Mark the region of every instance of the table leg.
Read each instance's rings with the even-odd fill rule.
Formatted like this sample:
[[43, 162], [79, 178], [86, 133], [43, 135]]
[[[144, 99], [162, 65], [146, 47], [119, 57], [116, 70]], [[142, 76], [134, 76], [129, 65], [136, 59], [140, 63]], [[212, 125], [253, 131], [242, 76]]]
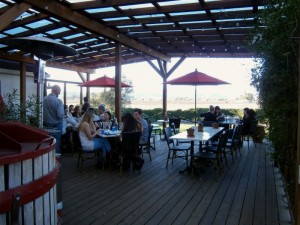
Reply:
[[194, 157], [194, 141], [191, 141], [191, 154], [190, 152], [191, 157], [190, 161], [190, 165], [188, 166], [184, 169], [179, 171], [180, 175], [181, 174], [185, 172], [191, 173], [192, 169], [192, 165]]
[[162, 123], [163, 129], [163, 133], [162, 131], [163, 137], [162, 136], [161, 140], [164, 141], [166, 140], [165, 136], [164, 129], [166, 126], [166, 122], [164, 122]]

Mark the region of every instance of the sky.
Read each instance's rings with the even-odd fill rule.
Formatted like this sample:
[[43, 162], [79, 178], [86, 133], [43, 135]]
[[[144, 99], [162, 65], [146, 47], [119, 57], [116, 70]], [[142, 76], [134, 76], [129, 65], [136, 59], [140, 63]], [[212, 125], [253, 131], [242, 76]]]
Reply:
[[[246, 93], [252, 93], [256, 95], [255, 88], [250, 86], [251, 78], [251, 68], [255, 67], [254, 59], [248, 58], [187, 58], [171, 75], [167, 80], [170, 80], [194, 71], [197, 69], [198, 71], [225, 81], [229, 82], [229, 85], [207, 86], [197, 86], [197, 99], [201, 100], [219, 98], [234, 99]], [[132, 81], [134, 98], [139, 99], [162, 99], [162, 78], [156, 72], [146, 61], [142, 63], [136, 63], [122, 66], [122, 75], [126, 77], [126, 79]], [[189, 98], [193, 99], [195, 90], [193, 86], [189, 86], [167, 85], [167, 98], [170, 100], [174, 100], [177, 98]], [[81, 82], [76, 72], [64, 71], [52, 68], [46, 68], [46, 72], [50, 74], [50, 79], [60, 79]], [[114, 67], [108, 67], [110, 68], [98, 69], [95, 74], [91, 74], [91, 80], [105, 75], [114, 78]], [[168, 63], [167, 70], [170, 70], [174, 64], [178, 61], [178, 58], [172, 58], [171, 63]], [[103, 88], [91, 88], [91, 92], [98, 92], [103, 90]], [[157, 65], [155, 61], [153, 62]]]

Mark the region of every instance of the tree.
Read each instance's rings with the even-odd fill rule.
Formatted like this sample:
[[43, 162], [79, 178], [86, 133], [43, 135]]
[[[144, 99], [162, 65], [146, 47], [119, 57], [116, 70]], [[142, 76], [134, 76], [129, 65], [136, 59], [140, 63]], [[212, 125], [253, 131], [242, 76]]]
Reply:
[[251, 103], [255, 101], [254, 94], [252, 93], [245, 93], [244, 98]]
[[[100, 103], [104, 103], [108, 109], [112, 110], [110, 111], [116, 111], [114, 110], [115, 106], [115, 89], [113, 88], [105, 88], [104, 91], [98, 94], [95, 94], [95, 93], [91, 95], [91, 101], [90, 101], [92, 106], [97, 107]], [[133, 97], [133, 88], [129, 87], [130, 88], [122, 88], [121, 91], [121, 97], [122, 107], [124, 108], [130, 105]], [[132, 81], [127, 79], [124, 75], [122, 78], [122, 82], [126, 83], [127, 84], [132, 85]]]
[[269, 0], [267, 6], [258, 17], [256, 30], [251, 41], [251, 45], [258, 55], [257, 66], [252, 72], [252, 83], [256, 88], [259, 94], [258, 99], [264, 115], [266, 115], [269, 122], [269, 137], [275, 150], [274, 155], [275, 161], [279, 166], [283, 175], [291, 202], [293, 210], [295, 210], [295, 184], [297, 183], [295, 174], [297, 149], [297, 140], [298, 86], [299, 39], [299, 21], [300, 5], [299, 0]]

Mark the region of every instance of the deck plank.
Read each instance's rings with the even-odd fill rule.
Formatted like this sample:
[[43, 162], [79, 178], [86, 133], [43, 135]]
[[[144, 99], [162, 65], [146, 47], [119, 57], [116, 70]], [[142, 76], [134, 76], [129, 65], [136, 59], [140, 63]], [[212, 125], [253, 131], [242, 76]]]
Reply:
[[224, 172], [219, 178], [211, 167], [206, 167], [200, 175], [178, 174], [185, 166], [184, 160], [177, 159], [165, 169], [167, 154], [167, 144], [163, 141], [157, 140], [155, 151], [151, 150], [152, 161], [150, 162], [148, 156], [145, 156], [145, 163], [141, 173], [127, 171], [121, 178], [117, 169], [107, 170], [96, 169], [95, 161], [86, 161], [82, 172], [76, 167], [77, 159], [73, 154], [63, 154], [61, 159], [62, 165], [63, 187], [63, 224], [99, 225], [106, 224], [136, 225], [145, 224], [154, 225], [159, 224], [164, 225], [168, 224], [179, 225], [208, 224], [221, 225], [226, 224], [230, 225], [259, 224], [281, 224], [280, 220], [284, 220], [282, 224], [291, 224], [288, 211], [279, 197], [283, 194], [282, 185], [278, 187], [279, 182], [278, 173], [269, 157], [268, 149], [265, 143], [260, 144], [255, 147], [251, 142], [249, 150], [245, 142], [241, 151], [242, 155], [237, 158], [233, 164], [229, 158], [228, 163], [228, 168], [224, 165]]
[[[240, 201], [244, 198], [245, 192], [244, 194], [245, 180], [243, 179], [243, 175], [245, 171], [246, 163], [249, 160], [248, 155], [249, 151], [245, 150], [240, 153], [244, 155], [240, 160], [240, 162], [230, 166], [232, 167], [229, 169], [232, 170], [231, 177], [229, 173], [226, 176], [230, 183], [224, 197], [222, 203], [221, 201], [219, 210], [217, 210], [216, 215], [212, 224], [224, 224], [224, 221], [229, 221], [228, 225], [229, 224], [234, 224], [233, 221], [228, 219], [232, 216], [235, 218], [240, 215], [241, 206], [242, 202]], [[239, 220], [239, 216], [235, 221], [236, 225]]]

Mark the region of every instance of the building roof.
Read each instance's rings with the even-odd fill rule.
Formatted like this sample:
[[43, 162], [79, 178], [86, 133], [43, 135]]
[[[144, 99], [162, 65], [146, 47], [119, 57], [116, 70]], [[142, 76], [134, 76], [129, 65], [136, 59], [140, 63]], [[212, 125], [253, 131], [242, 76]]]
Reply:
[[60, 42], [77, 50], [78, 54], [74, 56], [56, 57], [47, 61], [47, 66], [82, 71], [115, 65], [117, 51], [121, 52], [121, 63], [125, 64], [156, 59], [168, 62], [173, 57], [251, 57], [254, 53], [246, 46], [249, 36], [257, 24], [258, 18], [257, 12], [264, 9], [263, 1], [259, 0], [121, 0], [101, 0], [95, 1], [73, 0], [26, 0], [22, 1], [0, 0], [0, 59], [7, 60], [20, 60], [31, 63], [32, 57], [28, 52], [22, 52], [7, 45], [9, 39], [17, 37], [46, 37]]

